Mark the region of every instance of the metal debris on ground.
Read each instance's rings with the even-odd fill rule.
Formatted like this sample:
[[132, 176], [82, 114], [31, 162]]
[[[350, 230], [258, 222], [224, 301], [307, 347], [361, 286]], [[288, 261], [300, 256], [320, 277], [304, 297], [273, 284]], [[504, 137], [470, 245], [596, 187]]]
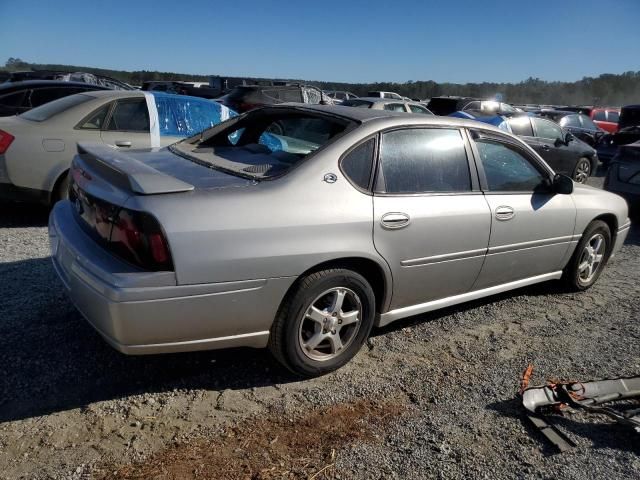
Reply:
[[548, 415], [566, 412], [584, 411], [588, 413], [606, 415], [620, 424], [634, 428], [636, 432], [640, 433], [640, 409], [637, 405], [630, 409], [628, 404], [622, 406], [604, 405], [613, 402], [635, 399], [640, 400], [640, 376], [584, 382], [575, 381], [559, 382], [551, 382], [544, 386], [527, 387], [534, 367], [530, 364], [525, 371], [522, 378], [520, 392], [527, 416], [536, 428], [562, 453], [576, 446], [574, 442], [552, 424], [548, 422]]

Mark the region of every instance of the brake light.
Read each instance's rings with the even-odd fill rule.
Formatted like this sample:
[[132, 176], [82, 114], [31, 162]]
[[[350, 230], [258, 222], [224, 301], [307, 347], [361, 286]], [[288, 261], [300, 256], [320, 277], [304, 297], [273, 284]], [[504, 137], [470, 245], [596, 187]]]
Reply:
[[7, 150], [15, 138], [14, 136], [7, 132], [6, 131], [0, 130], [0, 154], [4, 154]]
[[114, 253], [128, 261], [145, 269], [154, 271], [173, 270], [172, 260], [165, 235], [156, 219], [152, 216], [144, 212], [121, 209], [114, 221], [108, 246]]

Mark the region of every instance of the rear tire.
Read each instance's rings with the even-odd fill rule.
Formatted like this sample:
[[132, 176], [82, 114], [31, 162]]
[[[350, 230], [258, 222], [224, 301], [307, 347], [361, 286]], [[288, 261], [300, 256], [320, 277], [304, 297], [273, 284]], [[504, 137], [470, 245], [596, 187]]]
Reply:
[[611, 250], [612, 240], [609, 227], [604, 221], [596, 220], [589, 224], [575, 250], [569, 263], [565, 268], [563, 275], [563, 280], [569, 289], [573, 291], [583, 291], [591, 287], [598, 279], [608, 259]]
[[591, 162], [588, 158], [582, 157], [578, 161], [575, 168], [573, 173], [573, 177], [574, 181], [584, 184], [586, 183], [592, 172], [592, 166]]
[[284, 300], [272, 326], [269, 341], [269, 348], [274, 356], [286, 367], [296, 374], [307, 377], [322, 375], [338, 369], [354, 357], [368, 337], [374, 322], [375, 308], [375, 298], [373, 290], [364, 277], [354, 271], [343, 269], [330, 269], [312, 273], [301, 279]]

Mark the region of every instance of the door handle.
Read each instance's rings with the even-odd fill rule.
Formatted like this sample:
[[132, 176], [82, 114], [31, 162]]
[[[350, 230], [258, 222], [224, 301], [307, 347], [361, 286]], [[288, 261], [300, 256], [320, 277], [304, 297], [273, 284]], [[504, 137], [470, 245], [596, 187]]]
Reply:
[[391, 229], [397, 229], [402, 228], [410, 224], [410, 219], [409, 215], [404, 213], [398, 212], [390, 212], [383, 215], [381, 219], [381, 223], [384, 228]]
[[115, 144], [116, 146], [121, 147], [131, 147], [132, 143], [131, 141], [116, 141]]
[[545, 144], [541, 146], [542, 150], [547, 151], [551, 150], [550, 149], [550, 146]]
[[515, 215], [515, 212], [513, 208], [509, 206], [500, 206], [496, 208], [495, 212], [495, 216], [497, 220], [504, 221], [512, 219]]

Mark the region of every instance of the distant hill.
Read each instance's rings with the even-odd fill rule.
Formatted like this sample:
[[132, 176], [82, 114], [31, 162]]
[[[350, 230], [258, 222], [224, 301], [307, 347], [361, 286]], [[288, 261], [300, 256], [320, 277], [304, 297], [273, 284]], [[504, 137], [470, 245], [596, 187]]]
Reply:
[[[518, 83], [498, 83], [490, 82], [461, 84], [447, 83], [438, 83], [430, 80], [399, 83], [382, 82], [369, 84], [287, 79], [286, 80], [305, 82], [330, 90], [347, 90], [359, 95], [364, 95], [369, 91], [392, 91], [408, 97], [424, 99], [441, 95], [457, 95], [490, 98], [500, 93], [504, 101], [511, 103], [557, 104], [574, 105], [623, 105], [633, 103], [640, 103], [640, 71], [630, 71], [620, 74], [603, 74], [597, 77], [586, 77], [574, 82], [550, 82], [535, 78], [530, 78]], [[112, 77], [133, 85], [141, 85], [144, 81], [165, 80], [208, 81], [210, 76], [141, 70], [137, 71], [114, 70], [80, 66], [30, 63], [11, 57], [0, 71], [40, 70], [81, 71]], [[262, 78], [246, 78], [250, 81], [267, 80]], [[221, 74], [220, 76], [233, 79], [238, 77], [227, 77]]]

